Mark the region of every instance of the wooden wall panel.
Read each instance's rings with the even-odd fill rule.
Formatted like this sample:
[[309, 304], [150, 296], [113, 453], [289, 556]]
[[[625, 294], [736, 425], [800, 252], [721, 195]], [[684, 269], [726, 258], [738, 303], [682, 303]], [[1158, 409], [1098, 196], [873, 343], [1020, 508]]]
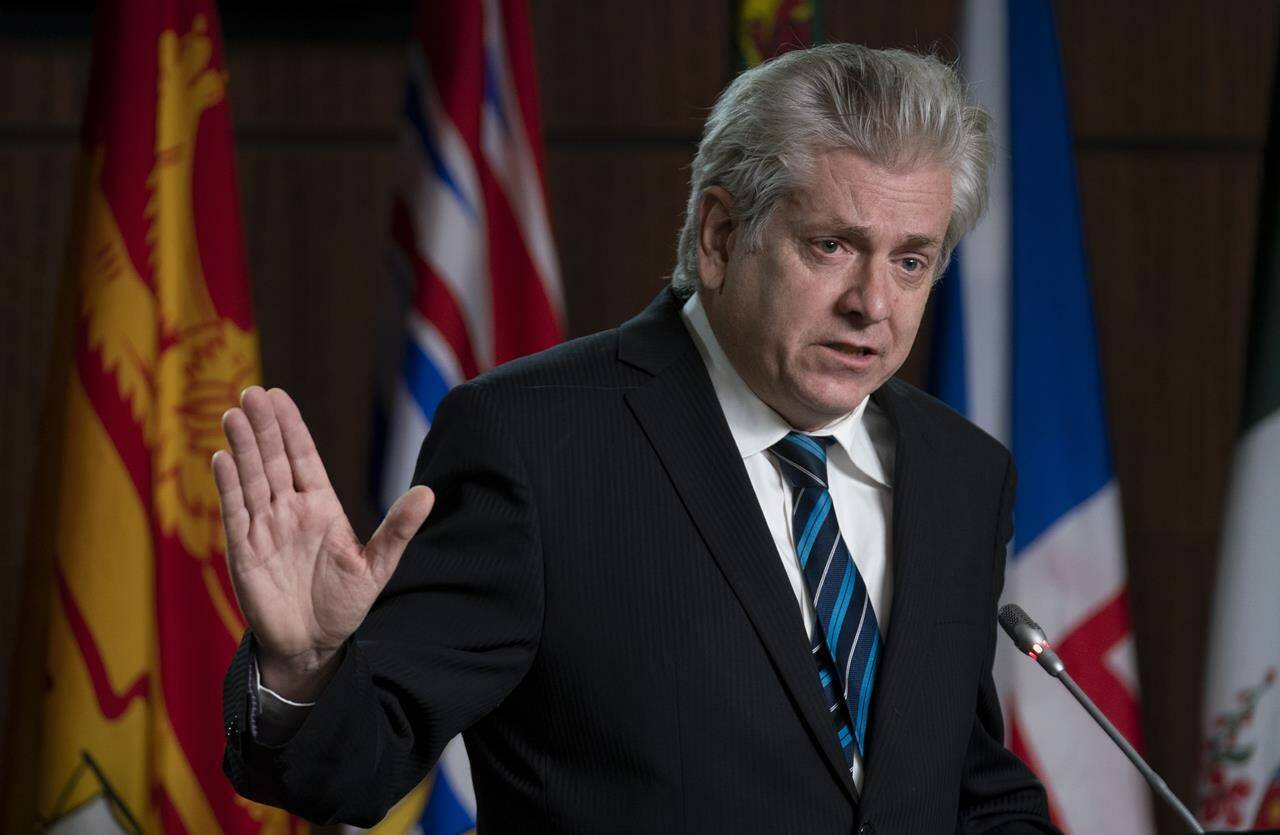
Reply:
[[35, 43], [0, 38], [0, 58], [3, 62], [4, 72], [0, 82], [0, 127], [35, 134], [46, 141], [52, 131], [76, 131], [80, 124], [90, 58], [85, 42], [76, 40]]
[[[1131, 607], [1138, 656], [1146, 747], [1150, 760], [1178, 794], [1195, 807], [1204, 662], [1223, 506], [1241, 390], [1243, 343], [1255, 245], [1254, 222], [1275, 45], [1277, 6], [1272, 2], [1209, 3], [1184, 0], [1154, 9], [1146, 4], [1116, 5], [1087, 0], [1056, 4], [1067, 88], [1077, 147], [1082, 206], [1093, 279], [1116, 472], [1121, 487], [1131, 582]], [[1157, 803], [1159, 831], [1181, 832], [1175, 817]]]
[[610, 145], [582, 148], [556, 146], [548, 154], [552, 217], [559, 248], [570, 325], [573, 334], [584, 334], [615, 326], [645, 307], [665, 284], [673, 267], [676, 234], [682, 222], [687, 190], [687, 167], [693, 155], [693, 146], [677, 144], [652, 146]]
[[32, 485], [37, 468], [45, 465], [37, 458], [41, 408], [46, 392], [46, 374], [59, 285], [64, 268], [63, 242], [69, 216], [76, 155], [74, 144], [68, 141], [21, 143], [0, 152], [0, 386], [5, 403], [0, 413], [0, 517], [0, 735], [11, 695], [5, 684], [11, 664], [20, 603]]
[[1278, 8], [1274, 0], [1234, 0], [1228, 3], [1193, 0], [1159, 3], [1116, 3], [1103, 0], [1055, 2], [1064, 57], [1064, 68], [1077, 140], [1102, 145], [1142, 141], [1151, 144], [1214, 140], [1256, 145], [1264, 138]]
[[536, 0], [531, 5], [545, 131], [552, 145], [562, 135], [626, 138], [697, 137], [706, 111], [731, 72], [729, 3], [716, 0], [656, 0], [641, 4], [603, 4], [582, 0]]
[[905, 0], [901, 2], [872, 3], [840, 2], [825, 2], [826, 34], [827, 40], [854, 42], [878, 48], [899, 48], [935, 53], [947, 60], [953, 60], [958, 52], [960, 3], [955, 0]]
[[76, 135], [88, 61], [81, 44], [61, 42], [34, 47], [0, 40], [0, 134], [6, 139], [0, 146], [0, 318], [0, 391], [4, 392], [6, 407], [0, 410], [0, 506], [9, 510], [0, 516], [0, 729], [9, 705], [9, 688], [4, 685], [10, 669], [21, 594], [31, 488], [38, 466], [38, 435], [57, 295], [64, 268], [64, 242], [69, 215], [77, 153]]
[[378, 348], [389, 324], [382, 313], [391, 305], [391, 285], [388, 276], [388, 196], [394, 182], [394, 156], [360, 146], [300, 148], [247, 145], [238, 154], [249, 260], [253, 267], [253, 294], [266, 384], [283, 387], [294, 396], [314, 435], [332, 479], [361, 533], [371, 533], [374, 522], [365, 489], [369, 460], [369, 423], [375, 396]]
[[[1131, 581], [1131, 604], [1143, 694], [1145, 746], [1153, 764], [1182, 797], [1192, 800], [1201, 728], [1200, 714], [1203, 661], [1224, 496], [1239, 409], [1260, 166], [1256, 154], [1189, 153], [1145, 155], [1116, 151], [1081, 154], [1079, 173], [1113, 443], [1114, 466], [1121, 489]], [[1172, 818], [1162, 812], [1165, 832], [1178, 831]]]
[[408, 62], [409, 46], [292, 43], [227, 44], [230, 93], [239, 148], [267, 141], [305, 146], [320, 142], [369, 143], [384, 148], [398, 123]]

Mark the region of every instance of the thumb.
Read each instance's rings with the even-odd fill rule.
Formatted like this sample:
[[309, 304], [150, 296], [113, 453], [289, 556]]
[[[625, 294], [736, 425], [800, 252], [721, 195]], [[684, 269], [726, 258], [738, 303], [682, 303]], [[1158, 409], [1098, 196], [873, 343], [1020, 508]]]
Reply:
[[376, 576], [383, 581], [394, 571], [408, 543], [417, 532], [434, 506], [435, 494], [429, 487], [419, 485], [411, 488], [394, 503], [366, 546], [365, 553]]

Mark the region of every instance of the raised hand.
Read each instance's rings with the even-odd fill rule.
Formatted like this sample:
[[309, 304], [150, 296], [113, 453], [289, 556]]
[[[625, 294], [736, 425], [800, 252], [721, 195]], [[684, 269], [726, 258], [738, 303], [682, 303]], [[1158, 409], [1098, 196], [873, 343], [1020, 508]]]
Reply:
[[392, 574], [406, 546], [430, 512], [435, 498], [430, 489], [417, 485], [397, 500], [367, 544], [360, 544], [340, 504], [297, 406], [283, 390], [252, 387], [242, 393], [241, 408], [228, 409], [221, 422], [231, 450], [215, 452], [212, 462], [226, 532], [229, 573], [240, 607], [259, 644], [258, 663], [264, 685], [293, 700], [313, 700], [333, 673], [344, 641], [353, 633]]

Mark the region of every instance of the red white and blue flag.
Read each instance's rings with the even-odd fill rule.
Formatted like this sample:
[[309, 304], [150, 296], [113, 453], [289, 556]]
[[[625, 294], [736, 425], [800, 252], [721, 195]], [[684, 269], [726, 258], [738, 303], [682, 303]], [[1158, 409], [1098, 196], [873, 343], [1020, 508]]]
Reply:
[[[1071, 140], [1055, 26], [1049, 0], [971, 0], [966, 4], [961, 63], [976, 95], [994, 117], [999, 158], [992, 178], [990, 213], [961, 246], [952, 270], [939, 287], [933, 372], [934, 392], [1011, 448], [1020, 473], [1015, 506], [1016, 531], [1007, 566], [1004, 601], [1019, 603], [1041, 624], [1076, 680], [1134, 745], [1141, 747], [1135, 657], [1127, 604], [1127, 578], [1119, 494], [1110, 459], [1091, 296], [1082, 242]], [[1153, 832], [1149, 795], [1141, 777], [1061, 685], [1002, 641], [995, 668], [1006, 716], [1008, 743], [1044, 780], [1055, 820], [1066, 832], [1126, 835]]]
[[[498, 364], [550, 347], [562, 339], [564, 317], [558, 265], [547, 212], [531, 31], [525, 0], [452, 0], [420, 4], [400, 127], [398, 184], [393, 207], [393, 266], [398, 285], [409, 290], [402, 364], [385, 405], [385, 433], [376, 487], [378, 504], [384, 510], [408, 488], [420, 446], [436, 408], [448, 389]], [[452, 741], [442, 757], [426, 800], [420, 787], [382, 825], [403, 832], [416, 826], [428, 835], [460, 833], [475, 827], [475, 798], [462, 739]]]

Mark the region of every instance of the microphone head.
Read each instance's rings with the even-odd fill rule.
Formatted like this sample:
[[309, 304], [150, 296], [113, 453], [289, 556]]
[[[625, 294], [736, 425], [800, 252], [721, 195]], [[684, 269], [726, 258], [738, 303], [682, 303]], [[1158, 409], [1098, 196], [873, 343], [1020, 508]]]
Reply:
[[1020, 651], [1025, 653], [1038, 654], [1037, 644], [1041, 647], [1049, 645], [1042, 628], [1026, 614], [1021, 607], [1015, 604], [1006, 604], [999, 609], [998, 622], [1014, 642]]

